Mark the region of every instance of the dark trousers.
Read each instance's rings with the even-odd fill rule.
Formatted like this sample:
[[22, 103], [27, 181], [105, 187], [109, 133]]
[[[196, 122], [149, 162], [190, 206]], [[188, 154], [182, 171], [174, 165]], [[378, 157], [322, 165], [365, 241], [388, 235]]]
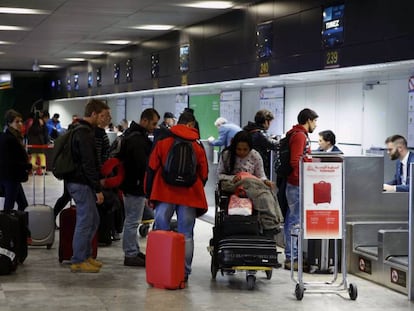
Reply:
[[18, 206], [18, 210], [23, 211], [28, 205], [28, 203], [22, 186], [20, 182], [7, 180], [1, 180], [0, 182], [0, 186], [1, 186], [4, 192], [5, 201], [4, 202], [4, 210], [12, 210], [14, 207], [15, 202], [16, 202]]
[[66, 205], [70, 202], [71, 198], [70, 194], [67, 189], [66, 185], [66, 181], [64, 181], [64, 191], [62, 195], [56, 202], [54, 208], [54, 212], [55, 218], [57, 217], [61, 210], [65, 208]]

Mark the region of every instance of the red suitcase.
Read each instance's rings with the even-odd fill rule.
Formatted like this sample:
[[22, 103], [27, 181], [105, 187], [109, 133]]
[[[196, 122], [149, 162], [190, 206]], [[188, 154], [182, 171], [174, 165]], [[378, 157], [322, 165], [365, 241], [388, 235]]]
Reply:
[[329, 182], [321, 181], [313, 184], [313, 198], [314, 204], [326, 203], [330, 203], [331, 201], [331, 185]]
[[[59, 217], [60, 221], [59, 244], [59, 262], [61, 263], [65, 260], [71, 260], [72, 255], [73, 253], [72, 244], [75, 227], [76, 221], [76, 208], [73, 206], [62, 210]], [[97, 253], [98, 239], [96, 234], [92, 242], [93, 252], [92, 257], [95, 258], [97, 257]]]
[[185, 288], [185, 268], [185, 242], [184, 235], [176, 232], [170, 231], [157, 230], [155, 231], [151, 231], [148, 236], [146, 252], [146, 275], [147, 283], [157, 288], [170, 289], [180, 289]]

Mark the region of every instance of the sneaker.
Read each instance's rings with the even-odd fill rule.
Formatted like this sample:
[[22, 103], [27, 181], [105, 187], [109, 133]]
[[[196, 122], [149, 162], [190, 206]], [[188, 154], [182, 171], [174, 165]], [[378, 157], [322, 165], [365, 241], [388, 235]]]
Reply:
[[87, 261], [85, 261], [81, 263], [75, 263], [70, 265], [71, 272], [92, 273], [96, 273], [100, 271], [100, 268], [97, 267], [91, 264]]
[[146, 257], [146, 255], [144, 253], [140, 252], [139, 252], [137, 256], [145, 261]]
[[92, 257], [89, 257], [87, 260], [88, 263], [96, 267], [100, 268], [104, 265], [103, 264], [102, 262], [97, 260]]
[[[291, 261], [290, 259], [286, 259], [284, 263], [284, 269], [289, 270], [293, 269], [292, 268], [291, 265]], [[296, 271], [298, 270], [298, 264], [297, 260], [294, 260], [294, 264], [293, 268], [295, 272]]]
[[145, 267], [145, 258], [140, 257], [140, 254], [136, 255], [138, 256], [132, 257], [125, 257], [124, 260], [124, 265], [127, 266], [138, 266]]

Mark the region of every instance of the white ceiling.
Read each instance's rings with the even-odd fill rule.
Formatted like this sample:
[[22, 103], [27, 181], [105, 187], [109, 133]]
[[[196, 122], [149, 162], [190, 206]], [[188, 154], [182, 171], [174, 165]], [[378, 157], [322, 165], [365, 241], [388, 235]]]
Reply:
[[[0, 44], [0, 70], [32, 70], [35, 58], [39, 65], [59, 65], [64, 67], [74, 64], [64, 58], [92, 58], [97, 56], [89, 56], [81, 54], [82, 51], [101, 51], [110, 52], [126, 47], [117, 45], [105, 44], [101, 41], [114, 40], [128, 40], [135, 44], [163, 34], [167, 31], [150, 31], [131, 29], [131, 27], [146, 24], [165, 24], [174, 25], [177, 29], [226, 13], [232, 9], [203, 9], [186, 7], [180, 5], [192, 3], [195, 1], [177, 0], [36, 0], [0, 0], [0, 7], [12, 7], [45, 10], [47, 14], [34, 15], [20, 14], [0, 14], [0, 25], [19, 26], [27, 28], [27, 30], [19, 31], [0, 30], [0, 41], [10, 42], [10, 44]], [[238, 0], [234, 9], [255, 1]]]

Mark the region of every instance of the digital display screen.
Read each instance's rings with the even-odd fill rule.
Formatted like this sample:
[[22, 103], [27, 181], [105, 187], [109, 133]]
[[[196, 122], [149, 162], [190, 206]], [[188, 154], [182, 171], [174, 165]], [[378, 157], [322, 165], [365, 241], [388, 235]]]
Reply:
[[101, 70], [101, 68], [98, 68], [96, 71], [96, 83], [97, 87], [100, 87], [102, 83]]
[[132, 59], [127, 59], [126, 64], [126, 81], [128, 82], [132, 82], [133, 80], [133, 70]]
[[256, 45], [257, 49], [257, 57], [261, 60], [269, 59], [272, 55], [273, 43], [273, 23], [271, 22], [261, 24], [257, 25], [256, 35], [257, 37], [257, 41]]
[[180, 54], [179, 58], [180, 64], [180, 71], [183, 72], [183, 73], [188, 71], [189, 69], [189, 53], [190, 47], [187, 43], [186, 45], [182, 45], [180, 48]]
[[73, 76], [74, 84], [74, 88], [75, 90], [79, 90], [79, 74], [77, 73], [76, 72]]
[[93, 74], [92, 72], [88, 72], [88, 88], [92, 88], [93, 84]]
[[119, 84], [120, 80], [120, 65], [119, 63], [115, 63], [114, 66], [114, 84]]
[[0, 73], [0, 89], [7, 89], [12, 87], [12, 80], [11, 73]]
[[151, 77], [152, 79], [156, 79], [159, 78], [159, 73], [160, 69], [159, 64], [159, 54], [152, 54], [151, 57]]
[[344, 10], [345, 8], [344, 3], [340, 5], [332, 6], [328, 7], [323, 10], [323, 15], [322, 38], [322, 43], [323, 47], [328, 48], [334, 48], [339, 46], [343, 44], [344, 40]]

